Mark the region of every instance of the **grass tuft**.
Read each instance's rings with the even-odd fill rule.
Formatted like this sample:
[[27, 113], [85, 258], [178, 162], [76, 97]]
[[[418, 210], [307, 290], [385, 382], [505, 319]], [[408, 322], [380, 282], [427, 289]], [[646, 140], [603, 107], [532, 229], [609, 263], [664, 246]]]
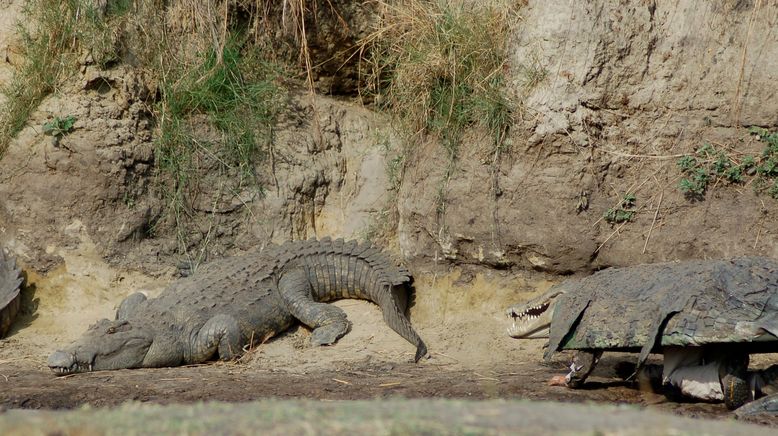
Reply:
[[[23, 11], [25, 21], [19, 24], [23, 56], [22, 64], [18, 66], [10, 84], [0, 89], [6, 99], [0, 110], [0, 158], [16, 133], [22, 130], [30, 116], [44, 98], [55, 90], [67, 78], [78, 72], [78, 58], [88, 53], [94, 62], [102, 66], [116, 60], [116, 33], [112, 30], [118, 26], [110, 16], [102, 17], [89, 0], [30, 0]], [[128, 1], [108, 2], [113, 5], [132, 4]]]
[[[255, 173], [256, 166], [263, 157], [266, 146], [271, 140], [272, 128], [277, 115], [284, 106], [284, 94], [276, 84], [277, 68], [264, 61], [256, 51], [242, 39], [231, 37], [220, 50], [212, 47], [199, 54], [193, 64], [168, 73], [161, 85], [162, 97], [158, 107], [159, 137], [155, 151], [157, 168], [166, 182], [162, 184], [170, 209], [175, 218], [179, 236], [179, 250], [187, 253], [189, 245], [184, 217], [190, 214], [192, 198], [197, 197], [206, 177], [215, 177], [219, 186], [233, 196], [238, 196], [247, 188], [261, 194], [262, 188]], [[218, 134], [206, 134], [210, 128]], [[203, 120], [207, 120], [207, 126], [202, 125]]]
[[187, 124], [188, 118], [196, 114], [204, 114], [222, 134], [222, 145], [216, 153], [224, 164], [239, 168], [241, 176], [252, 177], [260, 142], [269, 140], [269, 127], [275, 119], [281, 101], [279, 90], [275, 83], [275, 70], [271, 65], [255, 58], [247, 58], [241, 51], [241, 45], [237, 40], [230, 40], [218, 54], [213, 48], [200, 55], [200, 63], [193, 68], [178, 71], [179, 77], [175, 80], [169, 77], [162, 85], [163, 99], [160, 106], [161, 138], [158, 153], [160, 168], [175, 173], [187, 170], [187, 155], [198, 149], [192, 131]]
[[488, 129], [496, 146], [502, 146], [506, 134], [513, 122], [513, 103], [506, 97], [504, 72], [507, 64], [506, 42], [509, 29], [508, 16], [504, 8], [477, 4], [466, 5], [443, 1], [429, 1], [412, 0], [394, 3], [381, 2], [383, 18], [376, 31], [363, 41], [362, 48], [369, 54], [366, 60], [370, 71], [363, 95], [372, 97], [379, 107], [393, 114], [412, 132], [432, 133], [439, 136], [452, 159], [456, 158], [462, 135], [467, 128], [476, 125]]

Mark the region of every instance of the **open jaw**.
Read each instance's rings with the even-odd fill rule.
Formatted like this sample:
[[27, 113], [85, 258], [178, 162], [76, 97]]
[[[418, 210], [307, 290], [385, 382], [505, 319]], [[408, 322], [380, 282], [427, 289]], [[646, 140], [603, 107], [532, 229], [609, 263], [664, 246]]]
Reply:
[[507, 310], [507, 316], [513, 319], [512, 325], [508, 327], [507, 332], [509, 336], [516, 338], [534, 339], [535, 338], [548, 338], [555, 301], [562, 292], [550, 292], [525, 304], [514, 305]]

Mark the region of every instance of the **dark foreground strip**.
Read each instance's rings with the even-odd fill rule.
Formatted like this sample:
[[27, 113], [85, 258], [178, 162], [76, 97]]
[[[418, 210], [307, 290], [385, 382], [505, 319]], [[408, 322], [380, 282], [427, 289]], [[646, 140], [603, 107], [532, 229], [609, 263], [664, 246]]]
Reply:
[[302, 434], [438, 434], [449, 435], [472, 434], [599, 434], [654, 435], [700, 434], [715, 435], [775, 435], [775, 429], [737, 422], [693, 419], [641, 409], [633, 406], [604, 406], [525, 401], [393, 400], [320, 402], [311, 400], [266, 400], [234, 404], [216, 402], [170, 406], [127, 403], [116, 408], [61, 411], [8, 410], [0, 415], [0, 434], [80, 434], [258, 434], [279, 435]]

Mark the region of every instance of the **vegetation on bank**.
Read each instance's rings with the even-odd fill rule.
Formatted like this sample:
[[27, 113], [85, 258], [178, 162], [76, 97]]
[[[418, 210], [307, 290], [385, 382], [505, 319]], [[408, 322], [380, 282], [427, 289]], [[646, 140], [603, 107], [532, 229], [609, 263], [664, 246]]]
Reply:
[[406, 1], [399, 4], [382, 3], [383, 13], [376, 31], [363, 41], [369, 75], [362, 92], [373, 99], [379, 108], [392, 113], [407, 132], [433, 134], [439, 137], [451, 158], [456, 158], [465, 129], [476, 125], [485, 128], [490, 134], [495, 146], [502, 146], [513, 121], [514, 104], [508, 97], [505, 74], [508, 62], [507, 42], [511, 16], [507, 7], [476, 3], [466, 4], [449, 2]]
[[[163, 2], [159, 0], [110, 0], [102, 3], [89, 0], [29, 0], [21, 28], [23, 57], [12, 82], [2, 90], [7, 99], [0, 113], [0, 157], [12, 138], [20, 131], [43, 98], [56, 91], [89, 64], [106, 70], [122, 64], [141, 72], [157, 88], [150, 106], [156, 123], [155, 156], [158, 186], [179, 231], [181, 251], [188, 250], [186, 222], [194, 213], [192, 204], [204, 191], [218, 186], [234, 197], [248, 190], [258, 195], [263, 189], [255, 172], [270, 147], [273, 124], [284, 107], [289, 86], [313, 92], [312, 63], [305, 23], [316, 19], [317, 8], [326, 7], [339, 17], [332, 3], [315, 0], [272, 2], [261, 0], [242, 2], [224, 0]], [[360, 95], [377, 109], [392, 114], [400, 132], [412, 132], [405, 138], [409, 147], [423, 137], [438, 137], [447, 153], [440, 203], [445, 207], [443, 188], [455, 167], [464, 134], [474, 127], [491, 136], [493, 164], [503, 147], [517, 110], [506, 89], [508, 63], [507, 38], [516, 13], [509, 2], [402, 1], [375, 1], [376, 23], [373, 31], [356, 47], [342, 48], [357, 53], [362, 67]], [[299, 54], [296, 65], [279, 64], [270, 42], [281, 33], [298, 44]], [[394, 185], [400, 184], [407, 156], [403, 152], [389, 163]], [[46, 133], [59, 137], [72, 129], [72, 122], [64, 118], [53, 121]], [[534, 85], [543, 80], [545, 70], [534, 68], [527, 78]], [[280, 22], [268, 14], [283, 13]]]
[[92, 8], [85, 7], [85, 3], [80, 0], [31, 0], [26, 3], [24, 11], [27, 23], [35, 23], [31, 25], [19, 25], [19, 33], [23, 52], [22, 60], [11, 83], [0, 89], [6, 100], [0, 112], [0, 157], [11, 140], [24, 126], [32, 113], [46, 96], [53, 92], [68, 78], [78, 72], [78, 57], [85, 47], [96, 54], [105, 55], [107, 42], [110, 38], [107, 23], [112, 16], [99, 19]]
[[[161, 85], [161, 98], [156, 107], [159, 132], [155, 149], [156, 166], [164, 181], [161, 186], [178, 231], [180, 250], [185, 253], [189, 247], [187, 221], [192, 199], [197, 197], [202, 189], [209, 190], [215, 186], [201, 186], [200, 180], [208, 175], [228, 197], [238, 197], [247, 189], [261, 195], [262, 187], [255, 172], [257, 166], [264, 157], [271, 141], [272, 129], [277, 115], [283, 106], [283, 92], [276, 84], [277, 69], [259, 56], [255, 49], [237, 37], [233, 37], [221, 48], [210, 47], [199, 53], [192, 64], [167, 70]], [[204, 120], [217, 134], [205, 135], [206, 129], [200, 125]]]
[[763, 192], [775, 199], [778, 199], [778, 132], [772, 133], [765, 129], [753, 126], [749, 131], [765, 144], [760, 156], [748, 155], [737, 156], [733, 153], [729, 152], [722, 146], [717, 147], [709, 143], [705, 143], [692, 154], [683, 156], [677, 161], [677, 165], [684, 176], [679, 183], [679, 188], [688, 199], [698, 201], [703, 199], [711, 184], [725, 183], [730, 184], [751, 184], [756, 192]]
[[[197, 2], [187, 0], [166, 4], [157, 0], [115, 0], [104, 2], [84, 0], [30, 0], [24, 11], [24, 22], [20, 24], [22, 60], [11, 83], [2, 90], [6, 100], [0, 115], [0, 157], [11, 140], [24, 126], [32, 113], [46, 96], [56, 91], [84, 67], [90, 65], [106, 70], [122, 63], [144, 73], [149, 83], [157, 84], [157, 98], [150, 106], [158, 129], [155, 142], [155, 158], [158, 187], [164, 194], [178, 230], [181, 252], [189, 247], [186, 220], [192, 215], [191, 202], [200, 192], [199, 180], [207, 176], [222, 180], [216, 184], [234, 195], [245, 189], [261, 190], [254, 172], [269, 141], [276, 114], [284, 107], [283, 91], [277, 83], [279, 70], [262, 55], [260, 40], [248, 36], [250, 26], [244, 17], [250, 12], [231, 2]], [[58, 137], [71, 131], [74, 118], [57, 118], [44, 126], [44, 133]], [[230, 8], [216, 18], [209, 15], [217, 6], [229, 4]]]
[[[521, 3], [432, 1], [411, 0], [398, 2], [379, 2], [382, 12], [375, 31], [362, 41], [362, 61], [368, 74], [361, 90], [362, 97], [375, 104], [377, 109], [391, 114], [399, 130], [405, 137], [405, 149], [388, 163], [387, 169], [393, 186], [398, 186], [414, 145], [428, 137], [439, 140], [447, 155], [441, 159], [442, 175], [437, 188], [436, 213], [442, 227], [447, 205], [446, 194], [448, 182], [455, 171], [465, 133], [474, 129], [487, 133], [491, 139], [491, 150], [487, 153], [493, 173], [499, 164], [500, 154], [506, 147], [507, 135], [514, 122], [518, 106], [509, 96], [506, 73], [509, 67], [507, 43], [511, 27], [517, 20], [514, 8]], [[543, 80], [538, 76], [533, 86]]]

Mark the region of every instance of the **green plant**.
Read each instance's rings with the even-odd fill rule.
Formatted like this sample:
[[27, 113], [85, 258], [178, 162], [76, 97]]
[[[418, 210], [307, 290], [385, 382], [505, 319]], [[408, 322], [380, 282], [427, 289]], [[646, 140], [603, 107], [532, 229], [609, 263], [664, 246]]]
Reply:
[[710, 183], [718, 179], [723, 179], [731, 183], [739, 183], [743, 181], [743, 176], [749, 169], [751, 164], [749, 160], [745, 159], [739, 164], [734, 163], [731, 157], [722, 151], [718, 150], [710, 143], [705, 143], [696, 150], [694, 156], [689, 155], [683, 156], [677, 161], [677, 165], [684, 176], [679, 183], [679, 188], [689, 200], [699, 200], [703, 199]]
[[744, 156], [739, 163], [724, 151], [718, 150], [711, 144], [705, 143], [695, 152], [694, 156], [688, 155], [681, 157], [677, 162], [678, 167], [685, 176], [679, 181], [679, 188], [689, 199], [696, 200], [703, 199], [709, 184], [718, 180], [723, 180], [729, 183], [742, 183], [751, 177], [755, 191], [764, 191], [774, 198], [778, 199], [778, 188], [776, 184], [778, 180], [778, 133], [771, 133], [765, 129], [757, 127], [753, 127], [748, 130], [766, 144], [760, 156], [756, 157], [749, 155]]
[[605, 213], [603, 217], [606, 221], [612, 224], [627, 222], [632, 220], [636, 212], [635, 210], [636, 202], [636, 196], [631, 193], [627, 193], [622, 199], [618, 207], [608, 209]]
[[722, 152], [717, 152], [714, 159], [712, 163], [712, 169], [716, 176], [720, 177], [724, 175], [732, 166], [730, 162], [729, 156], [728, 156]]
[[769, 185], [770, 187], [766, 188], [766, 192], [773, 198], [778, 199], [778, 132], [771, 133], [766, 129], [755, 127], [751, 127], [750, 132], [758, 136], [761, 141], [765, 143], [765, 147], [760, 157], [760, 161], [752, 164], [755, 172], [762, 182], [762, 185]]
[[687, 155], [680, 158], [677, 163], [678, 167], [680, 168], [682, 172], [689, 172], [693, 170], [693, 169], [697, 167], [697, 160], [692, 156]]
[[255, 174], [256, 165], [260, 162], [271, 139], [272, 128], [277, 114], [284, 106], [284, 95], [276, 84], [277, 71], [273, 65], [263, 60], [254, 48], [237, 32], [219, 49], [210, 47], [195, 57], [195, 62], [167, 73], [161, 86], [162, 97], [157, 109], [160, 122], [160, 133], [155, 150], [156, 164], [163, 180], [163, 191], [168, 198], [169, 211], [175, 219], [182, 253], [188, 248], [186, 221], [190, 213], [192, 199], [198, 196], [204, 185], [211, 189], [217, 189], [233, 196], [248, 188], [261, 194], [262, 188]]
[[707, 189], [708, 183], [710, 179], [707, 168], [698, 167], [686, 171], [686, 173], [689, 177], [682, 178], [679, 183], [680, 190], [689, 198], [696, 198], [701, 199], [704, 195]]
[[63, 118], [55, 117], [54, 119], [43, 124], [43, 133], [51, 136], [60, 137], [72, 132], [76, 119], [73, 115], [69, 115]]
[[768, 194], [773, 198], [777, 200], [778, 200], [778, 180], [775, 180], [772, 185], [767, 191]]

